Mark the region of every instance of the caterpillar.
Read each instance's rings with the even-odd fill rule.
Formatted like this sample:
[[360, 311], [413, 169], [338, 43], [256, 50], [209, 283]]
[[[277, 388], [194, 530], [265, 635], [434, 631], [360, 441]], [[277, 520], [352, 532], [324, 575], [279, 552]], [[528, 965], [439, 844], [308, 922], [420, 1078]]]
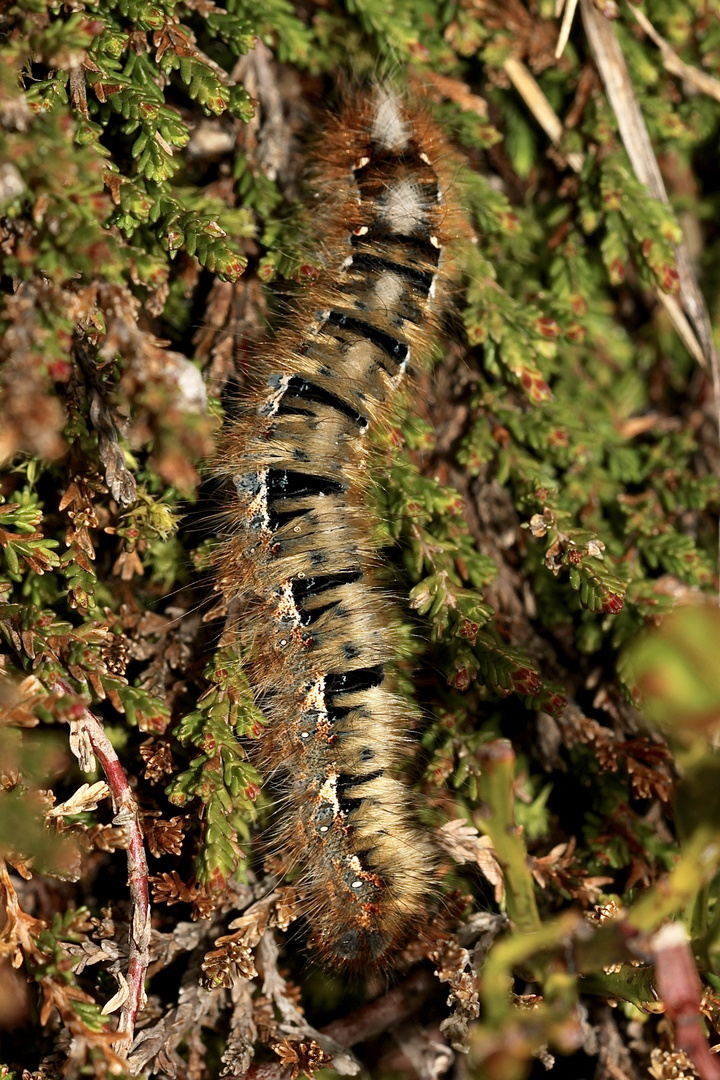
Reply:
[[410, 794], [398, 775], [413, 717], [413, 708], [394, 691], [387, 665], [398, 654], [388, 598], [378, 584], [372, 515], [366, 499], [372, 472], [371, 429], [388, 421], [399, 386], [426, 357], [437, 328], [446, 282], [447, 245], [452, 239], [452, 212], [447, 203], [447, 151], [429, 119], [413, 114], [396, 90], [383, 85], [352, 103], [328, 127], [316, 155], [313, 229], [324, 245], [324, 267], [318, 279], [297, 298], [292, 316], [256, 359], [261, 376], [223, 438], [219, 470], [232, 480], [231, 531], [217, 558], [218, 587], [229, 601], [243, 596], [247, 613], [241, 634], [249, 653], [249, 679], [268, 724], [259, 741], [259, 766], [277, 788], [277, 849], [281, 867], [294, 873], [313, 948], [323, 963], [342, 969], [392, 966], [399, 950], [426, 920], [434, 879], [434, 852], [413, 817]]

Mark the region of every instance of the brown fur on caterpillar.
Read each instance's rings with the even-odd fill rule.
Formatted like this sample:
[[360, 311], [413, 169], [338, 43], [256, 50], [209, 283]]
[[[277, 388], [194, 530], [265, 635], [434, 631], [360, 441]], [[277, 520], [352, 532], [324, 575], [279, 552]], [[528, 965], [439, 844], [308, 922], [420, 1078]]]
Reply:
[[447, 276], [447, 247], [455, 229], [446, 198], [451, 160], [439, 135], [425, 117], [412, 115], [396, 91], [384, 86], [364, 95], [329, 126], [316, 157], [314, 224], [326, 255], [322, 277], [297, 298], [291, 320], [259, 357], [260, 378], [240, 418], [225, 432], [218, 471], [232, 478], [236, 494], [228, 515], [233, 529], [218, 558], [218, 586], [230, 601], [240, 596], [253, 600], [241, 635], [250, 655], [248, 676], [269, 723], [259, 742], [259, 767], [279, 788], [278, 855], [284, 870], [294, 873], [311, 933], [311, 944], [324, 962], [341, 968], [388, 967], [427, 917], [434, 862], [431, 847], [412, 817], [410, 794], [398, 777], [413, 708], [393, 692], [386, 666], [397, 654], [388, 601], [374, 577], [373, 525], [366, 498], [373, 458], [368, 429], [388, 421], [397, 387], [406, 378], [409, 364], [422, 365], [435, 335]]

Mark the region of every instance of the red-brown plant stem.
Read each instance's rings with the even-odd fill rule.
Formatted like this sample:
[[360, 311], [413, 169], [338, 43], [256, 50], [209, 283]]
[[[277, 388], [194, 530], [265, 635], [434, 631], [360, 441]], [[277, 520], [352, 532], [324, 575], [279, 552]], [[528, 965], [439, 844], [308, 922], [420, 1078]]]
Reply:
[[703, 1028], [701, 1011], [702, 987], [688, 936], [683, 924], [673, 922], [665, 925], [655, 936], [653, 943], [655, 955], [655, 971], [658, 993], [665, 1006], [666, 1015], [674, 1025], [677, 1046], [687, 1054], [701, 1080], [720, 1080], [720, 1061], [710, 1050], [707, 1037]]
[[[151, 925], [148, 874], [148, 868], [138, 806], [121, 763], [99, 720], [83, 705], [72, 719], [86, 732], [94, 753], [102, 768], [112, 795], [116, 824], [126, 827], [128, 836], [127, 856], [128, 868], [128, 882], [131, 906], [129, 937], [127, 980], [128, 997], [121, 1009], [117, 1032], [127, 1036], [123, 1041], [126, 1054], [132, 1042], [137, 1014], [146, 1002], [144, 982], [149, 962], [149, 946]], [[61, 679], [55, 679], [55, 688], [69, 696], [75, 696], [73, 689]]]
[[[347, 1048], [368, 1040], [415, 1013], [437, 984], [437, 980], [430, 971], [422, 969], [416, 971], [396, 987], [380, 998], [321, 1029], [321, 1033]], [[275, 1063], [251, 1065], [242, 1080], [282, 1080], [288, 1067], [279, 1062]]]

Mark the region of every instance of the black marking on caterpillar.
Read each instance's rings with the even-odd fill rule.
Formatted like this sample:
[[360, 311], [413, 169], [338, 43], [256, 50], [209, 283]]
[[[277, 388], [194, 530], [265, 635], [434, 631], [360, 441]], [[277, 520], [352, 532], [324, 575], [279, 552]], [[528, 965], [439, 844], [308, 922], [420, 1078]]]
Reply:
[[318, 152], [317, 185], [321, 196], [317, 231], [327, 250], [327, 272], [298, 299], [293, 320], [259, 356], [263, 377], [240, 420], [229, 428], [220, 454], [221, 470], [233, 477], [236, 496], [229, 515], [236, 529], [218, 558], [219, 586], [231, 600], [240, 594], [254, 599], [241, 637], [250, 645], [249, 679], [269, 721], [260, 742], [260, 767], [277, 785], [280, 821], [275, 838], [282, 866], [294, 874], [311, 932], [311, 943], [323, 961], [339, 967], [392, 966], [402, 945], [426, 922], [433, 881], [433, 854], [412, 813], [410, 795], [397, 776], [413, 708], [394, 693], [386, 667], [396, 653], [388, 604], [373, 575], [373, 542], [365, 496], [372, 451], [366, 432], [389, 416], [393, 395], [412, 363], [421, 365], [435, 332], [439, 293], [444, 287], [444, 249], [450, 237], [442, 163], [447, 151], [426, 119], [414, 118], [396, 92], [383, 87], [350, 108], [331, 128]]

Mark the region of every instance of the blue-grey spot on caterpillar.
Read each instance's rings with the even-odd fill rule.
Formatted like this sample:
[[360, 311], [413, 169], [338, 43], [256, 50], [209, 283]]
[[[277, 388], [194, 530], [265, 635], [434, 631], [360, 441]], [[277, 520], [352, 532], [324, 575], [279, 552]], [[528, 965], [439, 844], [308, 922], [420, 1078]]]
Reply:
[[409, 792], [398, 777], [413, 711], [393, 690], [386, 666], [397, 654], [388, 601], [375, 579], [373, 527], [367, 497], [372, 449], [366, 432], [389, 418], [395, 393], [411, 365], [423, 365], [437, 330], [453, 216], [446, 199], [449, 162], [446, 148], [427, 117], [414, 115], [397, 92], [384, 86], [356, 101], [330, 126], [318, 150], [316, 228], [326, 254], [326, 271], [297, 299], [293, 316], [257, 360], [262, 375], [240, 418], [227, 429], [219, 456], [219, 470], [233, 478], [235, 494], [229, 516], [234, 527], [218, 558], [218, 584], [229, 600], [241, 595], [252, 600], [241, 636], [248, 646], [250, 682], [269, 722], [259, 741], [259, 765], [277, 786], [280, 822], [275, 838], [280, 864], [294, 876], [311, 933], [311, 946], [325, 963], [340, 967], [391, 966], [402, 947], [426, 920], [434, 876], [432, 847], [414, 819]]

